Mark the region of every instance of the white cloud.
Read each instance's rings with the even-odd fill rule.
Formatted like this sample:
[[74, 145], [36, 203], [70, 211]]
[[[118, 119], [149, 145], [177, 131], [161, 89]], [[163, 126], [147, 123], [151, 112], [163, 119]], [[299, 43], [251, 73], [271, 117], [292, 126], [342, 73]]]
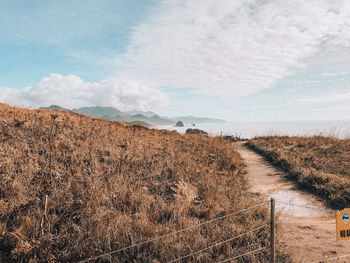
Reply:
[[219, 94], [227, 96], [233, 96], [250, 94], [269, 87], [290, 73], [293, 68], [301, 66], [301, 59], [314, 55], [324, 41], [334, 40], [334, 44], [345, 44], [350, 37], [350, 3], [346, 0], [279, 0], [238, 0], [234, 1], [220, 0], [168, 0], [163, 2], [161, 6], [149, 22], [137, 27], [132, 34], [130, 39], [131, 43], [127, 53], [120, 62], [124, 69], [124, 76], [133, 77], [144, 80], [152, 86], [158, 86], [165, 85], [169, 86], [191, 88], [198, 93]]
[[35, 106], [33, 107], [44, 106], [55, 104], [69, 108], [89, 106], [112, 106], [122, 110], [140, 109], [147, 110], [160, 105], [167, 103], [167, 96], [158, 90], [140, 84], [136, 82], [128, 81], [107, 80], [99, 82], [93, 83], [86, 82], [74, 75], [64, 76], [57, 74], [52, 74], [48, 77], [45, 77], [36, 85], [19, 90], [18, 89], [0, 88], [0, 101], [14, 105]]
[[[97, 105], [112, 106], [126, 110], [137, 108], [142, 109], [161, 108], [163, 112], [169, 109], [175, 114], [200, 113], [204, 114], [222, 112], [238, 106], [231, 103], [232, 97], [252, 94], [271, 87], [299, 67], [309, 69], [312, 65], [326, 73], [310, 80], [295, 84], [296, 88], [289, 90], [298, 94], [320, 82], [331, 82], [324, 78], [333, 76], [332, 82], [347, 82], [346, 72], [349, 72], [350, 36], [350, 0], [162, 0], [160, 6], [153, 11], [148, 21], [136, 27], [129, 36], [129, 45], [126, 53], [114, 63], [112, 51], [107, 59], [97, 51], [93, 53], [86, 52], [70, 53], [69, 57], [112, 68], [118, 72], [113, 79], [92, 83], [86, 82], [74, 75], [64, 76], [53, 74], [33, 86], [21, 90], [0, 88], [0, 101], [18, 105], [46, 106], [52, 104], [58, 104], [67, 108]], [[295, 100], [301, 97], [291, 93], [289, 99], [283, 99], [281, 93], [275, 92], [272, 96], [277, 97], [271, 105], [266, 105], [265, 97], [255, 100], [244, 99], [248, 109], [252, 108], [256, 110], [326, 102], [345, 101], [343, 95], [317, 96], [309, 99]], [[99, 16], [92, 20], [96, 27], [89, 27], [89, 23], [81, 27], [77, 25], [67, 34], [56, 34], [62, 29], [60, 25], [48, 37], [44, 30], [37, 36], [29, 31], [29, 35], [42, 41], [43, 37], [55, 42], [55, 35], [60, 39], [76, 37], [79, 32], [85, 36], [97, 36], [106, 23], [115, 27], [119, 23], [112, 14], [100, 23], [95, 23]], [[178, 95], [171, 106], [166, 95], [157, 89], [163, 87], [191, 89], [190, 99], [182, 101]], [[50, 27], [50, 23], [42, 23], [46, 18], [37, 22]], [[333, 83], [321, 84], [316, 86], [326, 85], [334, 88]], [[310, 96], [311, 92], [304, 92], [304, 96]], [[197, 94], [204, 94], [210, 96], [194, 96]], [[168, 95], [179, 94], [178, 90]], [[51, 18], [48, 12], [49, 21], [56, 21]], [[185, 97], [190, 92], [183, 92]], [[19, 24], [25, 24], [26, 19]]]

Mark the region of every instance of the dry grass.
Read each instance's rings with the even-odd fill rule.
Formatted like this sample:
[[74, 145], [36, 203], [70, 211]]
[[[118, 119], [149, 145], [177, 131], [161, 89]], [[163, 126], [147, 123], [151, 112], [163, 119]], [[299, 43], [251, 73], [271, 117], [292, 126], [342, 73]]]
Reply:
[[338, 208], [350, 207], [350, 139], [343, 140], [331, 137], [316, 136], [312, 137], [298, 137], [276, 136], [269, 137], [258, 137], [250, 140], [248, 144], [256, 150], [261, 153], [271, 161], [289, 172], [290, 176], [302, 187], [312, 191], [325, 199], [332, 206]]
[[[175, 132], [153, 130], [140, 126], [130, 126], [120, 123], [94, 119], [67, 112], [22, 109], [0, 104], [0, 251], [10, 262], [75, 262], [178, 230], [252, 205], [253, 201], [249, 194], [244, 176], [244, 167], [238, 153], [229, 144], [221, 139], [195, 135], [181, 135]], [[265, 208], [257, 208], [243, 215], [239, 215], [137, 247], [97, 259], [98, 262], [165, 262], [209, 246], [266, 223]], [[254, 242], [256, 247], [267, 245], [267, 230], [261, 230], [186, 259], [182, 262], [215, 262], [246, 251]], [[239, 262], [264, 262], [267, 257], [266, 253], [242, 257]]]

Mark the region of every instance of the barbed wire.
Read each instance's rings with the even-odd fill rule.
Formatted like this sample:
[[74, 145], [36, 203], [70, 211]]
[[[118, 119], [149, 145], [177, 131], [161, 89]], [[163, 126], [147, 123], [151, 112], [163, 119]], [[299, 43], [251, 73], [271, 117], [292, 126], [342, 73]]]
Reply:
[[230, 258], [219, 262], [217, 263], [224, 263], [235, 259], [240, 258], [244, 256], [245, 256], [256, 253], [257, 252], [261, 251], [266, 249], [268, 247], [262, 247], [264, 248], [260, 248], [246, 253]]
[[228, 214], [223, 216], [194, 225], [191, 226], [177, 231], [160, 236], [135, 244], [122, 248], [109, 252], [101, 254], [97, 256], [89, 258], [84, 260], [78, 261], [78, 263], [83, 263], [95, 260], [102, 257], [107, 256], [135, 247], [139, 246], [156, 241], [157, 240], [161, 239], [178, 234], [179, 233], [192, 229], [220, 220], [251, 210], [260, 206], [266, 203], [266, 201], [264, 201], [253, 206], [234, 212]]
[[[264, 201], [260, 201], [262, 202], [258, 203], [258, 205], [261, 204], [259, 205], [268, 204], [269, 205], [271, 201], [270, 200], [266, 200]], [[232, 207], [232, 204], [230, 204], [220, 207], [222, 209], [226, 209]]]
[[[284, 207], [279, 211], [277, 211], [278, 216], [279, 215], [283, 214], [284, 210], [288, 207], [289, 204], [290, 206], [291, 202], [297, 197], [293, 197], [288, 203], [285, 203]], [[277, 201], [276, 198], [275, 201]]]
[[168, 262], [169, 263], [173, 263], [181, 260], [192, 256], [203, 252], [207, 250], [223, 244], [234, 240], [246, 235], [250, 233], [254, 232], [263, 228], [267, 226], [269, 224], [264, 224], [266, 225], [261, 226], [246, 232], [234, 237], [221, 242], [217, 243], [213, 245], [197, 251], [182, 257]]

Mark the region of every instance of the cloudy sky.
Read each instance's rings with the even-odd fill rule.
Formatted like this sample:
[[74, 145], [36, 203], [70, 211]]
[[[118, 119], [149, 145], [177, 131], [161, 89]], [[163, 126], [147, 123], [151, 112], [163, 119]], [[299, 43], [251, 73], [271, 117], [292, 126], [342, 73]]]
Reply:
[[112, 106], [122, 110], [138, 109], [155, 111], [163, 115], [192, 115], [222, 118], [231, 121], [350, 119], [350, 1], [346, 0], [138, 0], [101, 0], [49, 1], [0, 0], [0, 102], [33, 107], [46, 106], [54, 104], [70, 108], [86, 106]]

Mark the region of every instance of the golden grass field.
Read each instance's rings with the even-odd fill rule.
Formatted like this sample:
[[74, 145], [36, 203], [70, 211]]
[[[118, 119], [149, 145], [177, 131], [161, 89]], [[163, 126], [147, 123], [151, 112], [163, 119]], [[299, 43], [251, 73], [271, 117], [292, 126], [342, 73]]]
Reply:
[[265, 137], [257, 137], [250, 140], [247, 144], [266, 157], [270, 161], [286, 170], [293, 179], [295, 179], [300, 186], [313, 192], [324, 198], [333, 207], [342, 209], [346, 207], [350, 207], [350, 139], [339, 139], [331, 137], [316, 136], [310, 137], [267, 136]]
[[[0, 252], [2, 259], [11, 262], [77, 262], [178, 230], [248, 207], [255, 204], [244, 177], [244, 166], [239, 155], [230, 144], [221, 139], [197, 135], [181, 135], [175, 132], [154, 130], [139, 126], [101, 120], [61, 111], [33, 110], [23, 109], [0, 104]], [[190, 230], [93, 260], [97, 262], [166, 262], [235, 236], [252, 228], [268, 223], [265, 208], [257, 208], [248, 212]], [[218, 262], [253, 248], [266, 246], [269, 230], [263, 229], [185, 259], [181, 262]], [[264, 262], [269, 254], [263, 253], [243, 257], [237, 262]]]

